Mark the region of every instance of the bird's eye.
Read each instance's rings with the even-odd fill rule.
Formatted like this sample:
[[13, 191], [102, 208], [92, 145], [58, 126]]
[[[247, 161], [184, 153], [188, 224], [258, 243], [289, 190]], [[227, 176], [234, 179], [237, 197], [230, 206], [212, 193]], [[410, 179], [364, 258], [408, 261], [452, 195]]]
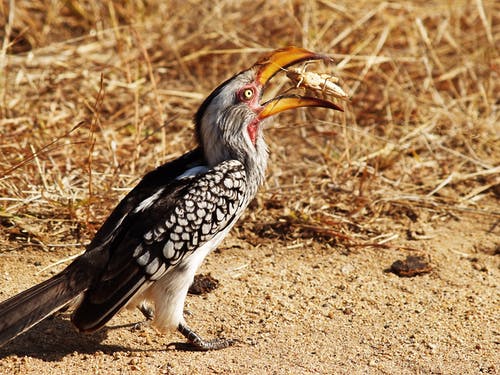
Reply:
[[251, 100], [254, 95], [254, 91], [250, 88], [246, 88], [248, 89], [244, 89], [242, 93], [242, 99], [245, 100]]

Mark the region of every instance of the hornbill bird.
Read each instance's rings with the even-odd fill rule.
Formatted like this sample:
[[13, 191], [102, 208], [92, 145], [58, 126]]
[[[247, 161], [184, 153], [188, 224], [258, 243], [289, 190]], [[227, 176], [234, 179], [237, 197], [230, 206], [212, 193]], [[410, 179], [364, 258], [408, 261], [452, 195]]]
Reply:
[[203, 102], [194, 117], [198, 147], [188, 153], [149, 172], [121, 201], [106, 220], [84, 252], [59, 274], [0, 303], [0, 345], [4, 344], [52, 314], [70, 305], [74, 308], [70, 319], [79, 331], [91, 332], [103, 327], [122, 307], [140, 307], [147, 303], [155, 308], [151, 324], [160, 330], [177, 329], [198, 350], [212, 350], [224, 348], [232, 344], [233, 340], [220, 338], [204, 340], [186, 325], [183, 315], [184, 302], [195, 273], [206, 256], [217, 247], [255, 196], [264, 179], [268, 155], [262, 129], [263, 121], [276, 113], [299, 107], [324, 107], [337, 110], [343, 110], [330, 101], [313, 97], [293, 95], [282, 95], [261, 103], [263, 91], [268, 82], [275, 74], [291, 65], [311, 60], [329, 59], [322, 55], [298, 47], [290, 47], [277, 50], [260, 59], [257, 63], [222, 83]]

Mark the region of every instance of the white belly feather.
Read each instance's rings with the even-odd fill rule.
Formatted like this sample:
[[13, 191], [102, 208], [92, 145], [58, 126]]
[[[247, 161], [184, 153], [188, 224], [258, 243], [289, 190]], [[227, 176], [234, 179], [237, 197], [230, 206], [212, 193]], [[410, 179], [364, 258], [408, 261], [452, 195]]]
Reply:
[[179, 323], [184, 323], [183, 312], [185, 299], [189, 288], [193, 281], [195, 273], [207, 255], [218, 246], [237, 220], [236, 217], [223, 231], [215, 235], [212, 239], [201, 246], [192, 253], [177, 264], [168, 270], [166, 274], [133, 299], [129, 306], [137, 306], [145, 302], [154, 306], [154, 317], [152, 325], [160, 331], [164, 331], [168, 329], [176, 329]]

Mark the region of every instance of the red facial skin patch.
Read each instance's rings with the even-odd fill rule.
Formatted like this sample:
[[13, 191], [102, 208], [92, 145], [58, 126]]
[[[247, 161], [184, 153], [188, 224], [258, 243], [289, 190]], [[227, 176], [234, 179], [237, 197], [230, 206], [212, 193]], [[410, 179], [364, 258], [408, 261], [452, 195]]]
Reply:
[[[258, 94], [262, 87], [252, 84], [242, 88], [238, 93], [238, 96], [241, 101], [247, 104], [250, 109], [252, 109], [257, 115], [262, 109], [259, 103], [260, 96]], [[247, 130], [250, 140], [255, 147], [258, 133], [259, 129], [260, 119], [256, 118], [247, 126]], [[246, 96], [244, 95], [250, 91], [251, 96]]]
[[247, 131], [249, 135], [251, 141], [253, 145], [255, 145], [258, 132], [259, 125], [260, 121], [257, 119], [256, 119], [250, 123], [247, 127]]

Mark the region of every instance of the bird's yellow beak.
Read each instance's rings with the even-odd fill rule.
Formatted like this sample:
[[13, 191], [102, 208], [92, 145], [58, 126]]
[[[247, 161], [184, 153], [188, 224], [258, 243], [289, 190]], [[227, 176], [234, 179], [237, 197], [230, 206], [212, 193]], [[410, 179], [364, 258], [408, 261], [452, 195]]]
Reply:
[[[318, 60], [332, 60], [328, 57], [305, 49], [292, 46], [277, 50], [259, 60], [255, 65], [257, 69], [257, 81], [263, 88], [273, 76], [280, 71], [292, 65], [307, 61]], [[259, 115], [260, 120], [286, 110], [301, 107], [324, 107], [342, 111], [342, 108], [329, 101], [313, 97], [291, 96], [279, 96], [263, 104], [263, 108]]]
[[286, 110], [291, 109], [302, 107], [321, 107], [328, 108], [336, 110], [343, 111], [343, 109], [335, 104], [329, 101], [317, 98], [312, 97], [292, 96], [280, 96], [271, 100], [270, 100], [263, 104], [263, 108], [258, 117], [261, 120]]
[[297, 64], [301, 62], [315, 60], [321, 60], [330, 61], [331, 59], [327, 56], [315, 53], [302, 48], [292, 46], [273, 51], [273, 52], [268, 55], [261, 58], [255, 65], [258, 69], [257, 78], [258, 82], [263, 86], [278, 72], [281, 70], [285, 70], [289, 66]]

